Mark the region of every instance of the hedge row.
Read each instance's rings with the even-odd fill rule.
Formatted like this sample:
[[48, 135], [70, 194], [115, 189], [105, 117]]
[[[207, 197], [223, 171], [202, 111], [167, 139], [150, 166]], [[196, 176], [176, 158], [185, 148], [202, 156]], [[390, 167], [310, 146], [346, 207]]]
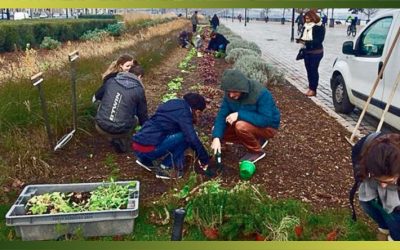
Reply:
[[154, 26], [172, 21], [176, 19], [177, 18], [171, 17], [166, 17], [168, 18], [158, 19], [143, 19], [136, 21], [131, 22], [127, 22], [125, 23], [125, 27], [128, 32], [135, 32], [142, 29], [147, 28]]
[[13, 21], [0, 23], [0, 52], [9, 51], [13, 51], [16, 49], [25, 49], [28, 42], [33, 47], [38, 47], [42, 41], [46, 36], [62, 42], [70, 40], [78, 40], [87, 30], [101, 29], [105, 28], [110, 24], [116, 23], [118, 20], [97, 20], [82, 19], [80, 20], [66, 20], [24, 21]]
[[85, 15], [78, 15], [78, 18], [81, 19], [116, 19], [116, 16], [114, 15], [105, 15], [101, 14], [103, 15], [87, 14], [83, 14]]

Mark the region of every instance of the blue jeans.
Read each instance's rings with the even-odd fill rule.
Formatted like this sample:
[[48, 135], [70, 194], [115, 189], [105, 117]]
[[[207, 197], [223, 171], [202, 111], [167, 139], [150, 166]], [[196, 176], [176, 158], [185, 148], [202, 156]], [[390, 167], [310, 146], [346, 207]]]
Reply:
[[304, 58], [305, 66], [306, 68], [309, 85], [309, 89], [316, 91], [318, 86], [319, 80], [319, 74], [318, 70], [320, 62], [323, 57], [323, 53], [317, 54], [315, 54], [305, 53]]
[[139, 152], [134, 152], [137, 157], [142, 160], [146, 162], [151, 162], [159, 158], [164, 157], [161, 164], [165, 166], [170, 168], [175, 167], [179, 170], [183, 170], [184, 160], [184, 154], [185, 150], [190, 146], [185, 140], [183, 133], [177, 133], [168, 136], [158, 145], [156, 147], [153, 151], [145, 153]]
[[360, 201], [360, 204], [363, 210], [377, 223], [380, 228], [389, 230], [391, 238], [394, 240], [400, 240], [400, 212], [399, 210], [395, 210], [391, 213], [389, 214], [385, 211], [380, 203], [379, 204], [377, 200], [373, 200], [366, 202]]

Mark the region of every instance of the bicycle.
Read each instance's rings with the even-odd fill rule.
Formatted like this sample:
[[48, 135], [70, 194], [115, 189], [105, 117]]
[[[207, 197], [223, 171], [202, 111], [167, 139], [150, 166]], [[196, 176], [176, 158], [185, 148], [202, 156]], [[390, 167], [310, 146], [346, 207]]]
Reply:
[[356, 25], [350, 24], [347, 29], [347, 36], [353, 35], [351, 36], [355, 37], [356, 35], [357, 30], [356, 29]]

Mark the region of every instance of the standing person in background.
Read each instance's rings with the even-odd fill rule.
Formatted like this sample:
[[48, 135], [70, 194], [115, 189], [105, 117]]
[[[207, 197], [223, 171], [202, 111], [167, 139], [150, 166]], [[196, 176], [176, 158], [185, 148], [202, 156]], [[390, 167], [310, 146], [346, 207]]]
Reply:
[[216, 31], [219, 25], [220, 25], [219, 20], [219, 19], [215, 13], [211, 20], [211, 23], [210, 21], [213, 31]]
[[298, 27], [298, 35], [302, 32], [304, 24], [304, 15], [302, 11], [297, 17], [295, 21], [297, 23]]
[[327, 15], [323, 14], [322, 15], [322, 24], [325, 28], [326, 27], [327, 21], [328, 20]]
[[242, 19], [242, 15], [240, 14], [239, 13], [238, 18], [238, 19], [240, 23]]
[[354, 173], [355, 183], [350, 193], [350, 201], [353, 211], [353, 219], [356, 219], [353, 203], [353, 198], [359, 186], [359, 196], [360, 204], [365, 213], [377, 223], [379, 233], [387, 235], [388, 240], [400, 241], [400, 194], [399, 190], [400, 164], [400, 135], [393, 133], [389, 134], [375, 133], [371, 133], [358, 141], [354, 146], [352, 150], [352, 160]]
[[193, 33], [196, 33], [197, 29], [197, 26], [199, 22], [198, 19], [198, 11], [195, 11], [193, 15], [191, 17], [191, 21], [193, 29], [193, 31], [192, 29]]
[[101, 100], [95, 118], [95, 126], [97, 131], [108, 139], [117, 153], [124, 153], [128, 151], [131, 132], [138, 122], [141, 126], [148, 118], [147, 111], [147, 102], [142, 84], [138, 77], [131, 73], [129, 71], [136, 61], [129, 55], [122, 55], [117, 60], [112, 63], [103, 75], [104, 83], [95, 94], [95, 100]]
[[316, 96], [319, 79], [319, 74], [318, 70], [320, 62], [323, 57], [323, 43], [325, 36], [325, 28], [322, 24], [321, 19], [314, 11], [309, 11], [305, 13], [304, 18], [305, 21], [304, 28], [300, 37], [301, 38], [295, 41], [304, 45], [304, 60], [309, 84], [309, 88], [305, 95], [309, 97]]

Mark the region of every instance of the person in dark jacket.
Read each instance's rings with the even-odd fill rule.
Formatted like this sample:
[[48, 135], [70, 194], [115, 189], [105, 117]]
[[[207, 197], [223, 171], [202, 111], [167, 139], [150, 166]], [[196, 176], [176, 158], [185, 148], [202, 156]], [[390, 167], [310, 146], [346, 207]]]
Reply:
[[193, 33], [185, 30], [184, 30], [179, 34], [178, 39], [178, 43], [181, 48], [189, 48], [190, 45], [194, 46], [193, 41], [192, 43]]
[[218, 26], [220, 25], [219, 20], [219, 19], [215, 13], [210, 22], [210, 23], [212, 27], [213, 31], [216, 31]]
[[207, 50], [212, 51], [220, 51], [225, 52], [226, 48], [226, 47], [229, 43], [229, 42], [223, 35], [213, 31], [210, 35], [211, 38], [208, 45]]
[[[354, 146], [352, 150], [352, 158], [355, 180], [360, 182], [358, 191], [360, 204], [365, 213], [373, 219], [378, 225], [378, 232], [387, 236], [389, 240], [400, 241], [400, 194], [399, 190], [400, 182], [400, 135], [395, 133], [384, 134], [380, 133], [373, 133], [359, 140]], [[353, 206], [353, 217], [355, 220], [355, 212]]]
[[214, 155], [221, 151], [221, 140], [230, 142], [243, 144], [249, 152], [242, 157], [240, 161], [248, 160], [253, 162], [253, 163], [261, 159], [265, 156], [263, 149], [270, 138], [275, 136], [279, 127], [280, 121], [280, 113], [270, 92], [258, 82], [247, 78], [244, 74], [237, 70], [233, 69], [229, 69], [223, 73], [221, 87], [225, 92], [221, 107], [216, 118], [212, 134], [213, 138], [211, 147], [214, 151]]
[[321, 19], [314, 11], [307, 11], [304, 16], [305, 24], [301, 36], [301, 38], [296, 40], [299, 43], [303, 44], [305, 49], [304, 54], [304, 61], [307, 73], [308, 80], [309, 84], [309, 88], [305, 95], [310, 97], [316, 95], [319, 79], [319, 74], [318, 70], [320, 62], [323, 57], [323, 43], [325, 36], [325, 28], [322, 24]]
[[105, 136], [110, 141], [116, 152], [121, 153], [125, 153], [129, 148], [130, 134], [133, 129], [138, 123], [141, 125], [148, 119], [147, 108], [147, 103], [144, 90], [141, 81], [133, 74], [129, 72], [123, 71], [112, 77], [107, 77], [105, 82], [96, 93], [95, 97], [101, 101], [95, 117], [95, 126], [99, 133]]
[[[188, 93], [183, 96], [183, 99], [172, 99], [160, 105], [157, 109], [155, 113], [132, 138], [132, 148], [137, 158], [137, 163], [142, 167], [149, 171], [156, 171], [156, 177], [162, 179], [179, 178], [183, 176], [184, 158], [184, 151], [190, 147], [195, 151], [199, 159], [200, 164], [203, 169], [207, 168], [209, 160], [209, 155], [199, 139], [194, 128], [194, 124], [206, 106], [205, 98], [196, 93]], [[163, 157], [160, 167], [155, 167], [153, 161]]]

